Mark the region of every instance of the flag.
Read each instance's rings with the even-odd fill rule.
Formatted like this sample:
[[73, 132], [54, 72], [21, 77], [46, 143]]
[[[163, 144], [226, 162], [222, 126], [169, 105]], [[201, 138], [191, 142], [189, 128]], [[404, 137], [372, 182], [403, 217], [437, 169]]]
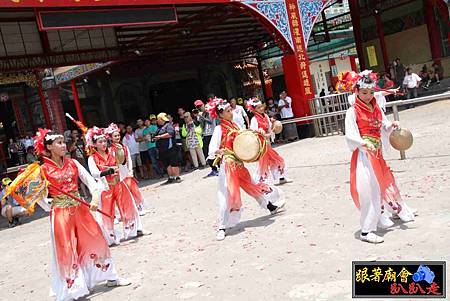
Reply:
[[33, 163], [28, 165], [26, 169], [16, 177], [12, 183], [7, 187], [6, 192], [3, 198], [5, 198], [10, 195], [23, 207], [27, 210], [28, 214], [34, 213], [36, 203], [41, 201], [45, 201], [48, 193], [47, 186], [47, 182], [41, 169], [39, 163]]

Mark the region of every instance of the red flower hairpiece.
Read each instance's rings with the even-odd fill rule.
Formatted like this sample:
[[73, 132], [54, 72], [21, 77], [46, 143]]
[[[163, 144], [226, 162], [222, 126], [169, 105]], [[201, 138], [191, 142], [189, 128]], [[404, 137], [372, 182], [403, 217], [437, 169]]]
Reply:
[[[336, 90], [339, 92], [351, 92], [355, 91], [357, 85], [368, 88], [375, 89], [378, 79], [377, 74], [371, 70], [365, 70], [358, 74], [353, 71], [342, 73], [338, 75], [338, 82], [336, 85]], [[364, 81], [365, 78], [369, 78], [374, 82], [371, 84], [365, 84]]]
[[43, 154], [46, 150], [44, 143], [45, 137], [50, 131], [49, 129], [45, 129], [39, 128], [38, 131], [33, 139], [34, 139], [34, 146], [35, 150], [38, 155]]
[[111, 137], [114, 132], [120, 132], [120, 130], [116, 123], [111, 123], [105, 130], [104, 128], [104, 133], [110, 137]]
[[225, 109], [231, 105], [225, 100], [220, 98], [216, 98], [212, 99], [206, 104], [205, 109], [210, 115], [212, 118], [217, 119], [219, 118], [218, 113], [219, 110], [224, 109]]
[[258, 99], [255, 97], [248, 99], [247, 102], [247, 109], [252, 112], [254, 112], [257, 106], [262, 104], [262, 102]]
[[92, 147], [93, 147], [94, 143], [94, 140], [104, 137], [106, 138], [104, 134], [104, 130], [95, 126], [93, 127], [88, 129], [88, 130], [85, 136], [87, 146]]

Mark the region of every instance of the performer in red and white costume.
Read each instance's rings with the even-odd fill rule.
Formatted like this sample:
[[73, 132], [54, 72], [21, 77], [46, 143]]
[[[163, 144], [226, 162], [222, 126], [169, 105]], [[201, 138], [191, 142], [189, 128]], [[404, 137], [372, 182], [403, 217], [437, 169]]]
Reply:
[[365, 71], [353, 79], [355, 91], [355, 103], [348, 109], [345, 122], [347, 143], [353, 153], [351, 163], [351, 176], [350, 181], [352, 197], [361, 214], [361, 240], [373, 243], [380, 243], [384, 241], [382, 237], [375, 234], [377, 227], [386, 228], [393, 225], [391, 218], [393, 213], [398, 215], [405, 222], [414, 220], [414, 211], [402, 200], [392, 172], [384, 159], [382, 147], [389, 147], [388, 136], [392, 130], [399, 127], [399, 122], [390, 122], [380, 108], [374, 95], [374, 90], [376, 83], [373, 73]]
[[[142, 227], [140, 218], [133, 197], [128, 188], [123, 181], [120, 181], [119, 167], [113, 152], [107, 148], [107, 139], [102, 129], [94, 127], [89, 129], [86, 135], [86, 143], [91, 150], [92, 154], [88, 159], [88, 164], [91, 174], [104, 185], [105, 189], [102, 193], [99, 208], [109, 214], [111, 218], [106, 216], [97, 214], [97, 220], [101, 226], [105, 237], [109, 245], [116, 244], [120, 244], [121, 239], [126, 239], [140, 235], [142, 235]], [[123, 224], [123, 233], [114, 228], [114, 221], [115, 205], [119, 209], [121, 220]]]
[[246, 193], [255, 198], [262, 208], [267, 209], [274, 215], [285, 204], [281, 190], [275, 187], [262, 183], [257, 183], [253, 182], [249, 172], [242, 162], [233, 154], [233, 143], [234, 139], [240, 130], [239, 126], [232, 121], [233, 115], [232, 109], [227, 101], [216, 98], [208, 102], [207, 109], [211, 116], [215, 119], [220, 117], [220, 125], [215, 127], [214, 132], [209, 147], [209, 158], [213, 159], [218, 157], [221, 161], [221, 166], [219, 174], [219, 182], [217, 195], [219, 204], [219, 224], [217, 236], [217, 240], [223, 240], [225, 237], [225, 230], [234, 226], [239, 222], [242, 208], [240, 188], [242, 188]]
[[287, 168], [286, 168], [284, 159], [272, 148], [271, 144], [274, 134], [272, 131], [272, 122], [269, 117], [265, 112], [265, 108], [261, 101], [255, 98], [247, 100], [247, 107], [254, 115], [250, 123], [250, 129], [257, 131], [264, 135], [267, 141], [267, 150], [264, 156], [259, 160], [257, 176], [260, 182], [264, 182], [268, 181], [269, 171], [272, 175], [276, 185], [280, 185], [292, 182], [292, 180], [286, 178]]
[[107, 281], [108, 286], [122, 286], [131, 284], [128, 280], [118, 277], [113, 263], [108, 245], [103, 236], [101, 229], [88, 208], [57, 190], [53, 185], [66, 192], [79, 197], [78, 184], [78, 178], [88, 187], [92, 196], [91, 209], [96, 211], [101, 187], [89, 173], [78, 161], [65, 157], [66, 147], [63, 136], [57, 133], [40, 129], [34, 138], [36, 151], [43, 159], [42, 170], [47, 180], [52, 184], [48, 186], [49, 197], [53, 199], [50, 213], [51, 225], [52, 265], [52, 277], [51, 294], [57, 300], [74, 300], [88, 294], [90, 289], [100, 282]]
[[111, 141], [111, 144], [109, 148], [111, 152], [113, 152], [119, 167], [120, 180], [123, 181], [132, 194], [133, 198], [140, 215], [142, 216], [146, 214], [147, 212], [144, 205], [144, 199], [141, 193], [139, 188], [138, 183], [134, 176], [131, 155], [127, 146], [123, 145], [121, 142], [120, 130], [116, 124], [112, 123], [105, 129], [105, 133]]

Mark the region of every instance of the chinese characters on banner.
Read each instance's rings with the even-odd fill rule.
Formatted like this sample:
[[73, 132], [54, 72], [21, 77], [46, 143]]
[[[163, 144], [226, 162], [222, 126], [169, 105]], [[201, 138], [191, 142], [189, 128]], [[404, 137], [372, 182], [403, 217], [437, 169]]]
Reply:
[[358, 298], [379, 297], [392, 298], [406, 296], [413, 298], [427, 297], [442, 298], [446, 298], [445, 277], [445, 262], [353, 262], [353, 297]]
[[314, 97], [314, 90], [312, 86], [312, 82], [309, 67], [309, 61], [307, 57], [305, 44], [304, 41], [299, 11], [297, 0], [286, 0], [285, 2], [287, 7], [288, 15], [291, 31], [292, 38], [294, 45], [296, 61], [297, 61], [297, 67], [300, 77], [302, 90], [306, 98], [310, 98]]

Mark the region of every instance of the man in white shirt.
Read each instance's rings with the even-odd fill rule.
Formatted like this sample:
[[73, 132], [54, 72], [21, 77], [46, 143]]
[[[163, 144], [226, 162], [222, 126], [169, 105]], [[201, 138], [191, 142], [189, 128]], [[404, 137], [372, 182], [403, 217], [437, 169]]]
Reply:
[[416, 74], [412, 72], [410, 68], [405, 69], [407, 73], [404, 78], [403, 85], [407, 90], [407, 99], [417, 98], [417, 91], [421, 81], [421, 78]]
[[242, 106], [236, 104], [236, 99], [232, 98], [230, 101], [230, 104], [233, 110], [233, 121], [238, 125], [240, 129], [246, 129], [246, 124], [250, 124], [248, 116], [246, 112]]
[[[287, 94], [284, 90], [280, 94], [280, 99], [278, 103], [278, 106], [280, 110], [281, 118], [284, 120], [293, 118], [294, 116], [292, 108], [292, 100]], [[284, 139], [288, 139], [290, 141], [294, 141], [298, 139], [298, 134], [297, 130], [296, 125], [295, 123], [287, 123], [283, 125], [283, 135]]]
[[292, 107], [292, 100], [287, 94], [284, 90], [280, 95], [280, 99], [278, 105], [280, 109], [281, 118], [283, 119], [292, 118], [294, 117]]

